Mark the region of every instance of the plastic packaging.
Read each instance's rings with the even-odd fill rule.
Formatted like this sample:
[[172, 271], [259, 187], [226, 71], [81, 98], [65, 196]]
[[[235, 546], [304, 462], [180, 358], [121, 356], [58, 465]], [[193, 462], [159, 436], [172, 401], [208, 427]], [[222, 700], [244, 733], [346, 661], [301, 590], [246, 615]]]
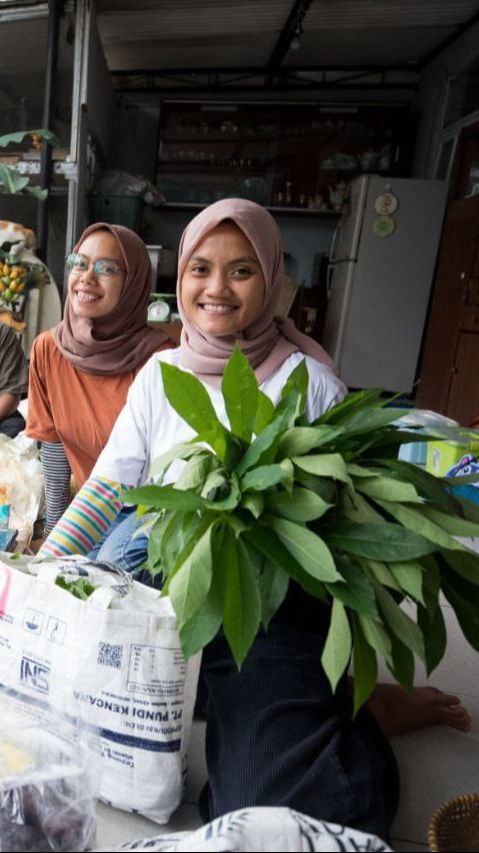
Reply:
[[[41, 722], [33, 717], [28, 718], [16, 708], [14, 717], [12, 708], [9, 721], [3, 725], [0, 743], [0, 851], [72, 851], [83, 851], [92, 846], [95, 832], [96, 776], [91, 752], [81, 741], [74, 721], [67, 725], [64, 720], [54, 719], [46, 727], [44, 715]], [[6, 699], [2, 698], [2, 716]]]
[[[43, 497], [43, 474], [36, 441], [26, 437], [25, 433], [21, 433], [12, 439], [5, 435], [0, 434], [0, 485], [7, 497], [6, 501], [10, 507], [8, 526], [18, 531], [17, 540], [19, 544], [19, 549], [23, 550], [29, 544], [33, 531], [34, 524], [39, 514]], [[0, 505], [2, 500], [0, 495]]]

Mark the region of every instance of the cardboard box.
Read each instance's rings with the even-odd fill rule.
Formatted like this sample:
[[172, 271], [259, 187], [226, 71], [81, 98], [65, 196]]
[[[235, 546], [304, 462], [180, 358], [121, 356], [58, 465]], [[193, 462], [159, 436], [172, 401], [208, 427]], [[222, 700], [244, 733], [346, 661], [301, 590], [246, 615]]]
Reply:
[[[463, 474], [476, 473], [470, 470], [470, 462], [475, 465], [475, 458], [479, 456], [479, 430], [476, 439], [471, 438], [469, 441], [462, 443], [451, 441], [445, 441], [435, 440], [427, 443], [426, 464], [426, 470], [436, 476], [446, 476], [464, 460], [464, 467], [468, 467], [467, 473], [464, 469]], [[460, 471], [454, 473], [454, 476], [460, 476]]]

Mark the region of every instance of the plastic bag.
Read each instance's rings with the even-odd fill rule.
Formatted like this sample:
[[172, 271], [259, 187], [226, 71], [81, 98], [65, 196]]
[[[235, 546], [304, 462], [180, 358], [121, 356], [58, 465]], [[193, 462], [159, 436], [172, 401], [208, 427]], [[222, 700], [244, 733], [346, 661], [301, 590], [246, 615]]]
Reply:
[[92, 758], [92, 752], [87, 746], [82, 727], [74, 717], [60, 717], [32, 711], [29, 715], [19, 702], [2, 697], [2, 732], [0, 738], [0, 851], [84, 851], [93, 845], [96, 825], [96, 792], [99, 766]]
[[145, 178], [137, 177], [121, 170], [107, 170], [100, 177], [95, 186], [95, 193], [102, 195], [106, 195], [133, 196], [143, 198], [145, 204], [155, 207], [165, 203], [165, 199], [158, 188]]
[[60, 715], [71, 702], [71, 716], [79, 716], [100, 741], [102, 772], [99, 796], [115, 807], [138, 812], [160, 823], [166, 823], [181, 801], [200, 661], [200, 654], [185, 661], [181, 650], [175, 615], [169, 598], [132, 580], [129, 574], [106, 564], [77, 557], [47, 560], [0, 553], [0, 720], [3, 714], [2, 695], [6, 689], [27, 707], [36, 702]]
[[5, 488], [6, 500], [10, 506], [9, 527], [18, 530], [19, 549], [23, 550], [29, 544], [33, 531], [34, 524], [38, 517], [43, 499], [44, 489], [43, 474], [36, 441], [28, 438], [23, 431], [13, 439], [0, 433], [0, 487]]

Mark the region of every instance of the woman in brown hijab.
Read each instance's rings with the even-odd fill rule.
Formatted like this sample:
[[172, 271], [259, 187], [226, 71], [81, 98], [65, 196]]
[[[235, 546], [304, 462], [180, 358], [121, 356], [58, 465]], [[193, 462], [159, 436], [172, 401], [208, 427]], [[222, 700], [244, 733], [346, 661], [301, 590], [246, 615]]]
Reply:
[[41, 455], [44, 469], [47, 511], [46, 534], [51, 530], [69, 504], [71, 473], [78, 489], [87, 480], [100, 453], [107, 441], [114, 423], [125, 402], [128, 390], [138, 371], [153, 352], [171, 345], [166, 335], [147, 326], [147, 309], [151, 286], [151, 268], [148, 252], [142, 240], [130, 229], [117, 225], [98, 223], [87, 228], [67, 259], [68, 290], [63, 319], [54, 329], [43, 333], [34, 341], [30, 366], [27, 434], [42, 443]]

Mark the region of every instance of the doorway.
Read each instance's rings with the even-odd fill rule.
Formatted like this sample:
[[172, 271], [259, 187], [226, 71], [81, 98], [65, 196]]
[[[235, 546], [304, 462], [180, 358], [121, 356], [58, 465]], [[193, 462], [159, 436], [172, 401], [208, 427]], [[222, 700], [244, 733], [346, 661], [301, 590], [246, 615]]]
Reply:
[[468, 426], [479, 414], [479, 122], [462, 131], [454, 164], [451, 195], [442, 236], [434, 290], [424, 343], [417, 400], [419, 407], [435, 410]]

